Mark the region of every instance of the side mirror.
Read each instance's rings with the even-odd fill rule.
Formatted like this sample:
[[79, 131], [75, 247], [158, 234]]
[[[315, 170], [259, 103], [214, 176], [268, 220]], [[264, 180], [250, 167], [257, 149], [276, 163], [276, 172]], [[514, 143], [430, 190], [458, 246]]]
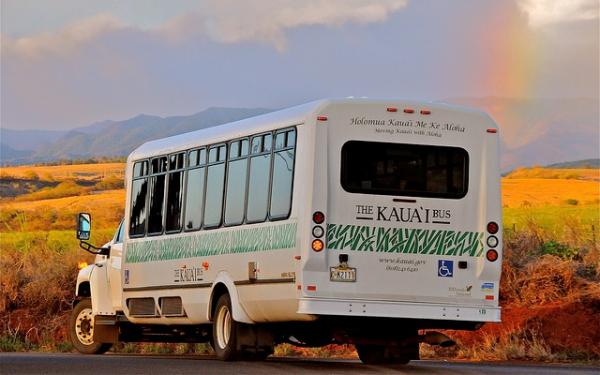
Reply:
[[88, 213], [79, 213], [77, 221], [77, 239], [84, 241], [90, 239], [91, 227], [91, 215]]

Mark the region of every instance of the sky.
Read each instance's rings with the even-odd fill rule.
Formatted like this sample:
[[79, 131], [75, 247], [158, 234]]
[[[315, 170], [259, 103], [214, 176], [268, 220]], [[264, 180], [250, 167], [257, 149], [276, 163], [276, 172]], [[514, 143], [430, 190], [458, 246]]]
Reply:
[[121, 120], [143, 113], [163, 116], [191, 114], [212, 106], [280, 108], [326, 97], [364, 96], [432, 100], [467, 97], [553, 98], [599, 98], [600, 1], [596, 0], [303, 0], [169, 0], [47, 0], [1, 0], [0, 126], [12, 129], [69, 129], [105, 119]]

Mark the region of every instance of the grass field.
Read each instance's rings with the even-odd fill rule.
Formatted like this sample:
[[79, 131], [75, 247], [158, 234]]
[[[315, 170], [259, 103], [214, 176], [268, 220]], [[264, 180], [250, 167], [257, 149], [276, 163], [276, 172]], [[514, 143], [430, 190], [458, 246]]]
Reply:
[[567, 179], [590, 180], [600, 181], [600, 169], [592, 168], [582, 168], [566, 169], [550, 168], [534, 167], [532, 168], [518, 168], [508, 174], [505, 178], [528, 179]]
[[20, 178], [27, 178], [35, 176], [42, 180], [51, 180], [80, 179], [90, 179], [101, 178], [109, 176], [124, 177], [125, 163], [99, 163], [97, 164], [79, 164], [69, 165], [47, 166], [32, 166], [2, 167], [0, 175], [3, 177], [10, 176]]
[[[600, 360], [600, 330], [592, 327], [600, 318], [600, 287], [600, 255], [598, 246], [600, 211], [600, 183], [597, 170], [541, 170], [534, 168], [515, 171], [502, 179], [503, 207], [505, 234], [501, 303], [504, 308], [502, 325], [485, 325], [483, 330], [472, 333], [451, 332], [461, 345], [457, 348], [446, 351], [423, 346], [422, 355], [426, 358], [446, 357], [472, 359]], [[2, 168], [0, 182], [5, 184], [5, 191], [19, 194], [0, 198], [0, 351], [29, 350], [64, 351], [72, 350], [65, 331], [67, 317], [71, 309], [78, 262], [93, 260], [92, 256], [79, 249], [73, 228], [77, 212], [90, 212], [93, 218], [92, 243], [103, 244], [111, 238], [123, 214], [125, 190], [111, 188], [118, 181], [122, 181], [123, 163]], [[355, 357], [353, 347], [335, 345], [317, 349], [300, 349], [283, 343], [275, 350], [278, 355]], [[189, 350], [189, 346], [181, 344], [128, 344], [115, 350], [123, 352], [176, 353]], [[587, 327], [576, 335], [564, 335], [573, 327]], [[207, 350], [206, 346], [196, 345], [198, 353]]]

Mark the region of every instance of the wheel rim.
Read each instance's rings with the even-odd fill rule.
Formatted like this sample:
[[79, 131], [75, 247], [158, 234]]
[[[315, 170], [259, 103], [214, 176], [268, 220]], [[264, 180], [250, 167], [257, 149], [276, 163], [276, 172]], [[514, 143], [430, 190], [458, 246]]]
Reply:
[[219, 311], [217, 317], [217, 333], [217, 343], [220, 349], [225, 349], [229, 342], [230, 338], [232, 321], [231, 320], [231, 316], [229, 308], [226, 306], [222, 306]]
[[84, 345], [93, 345], [93, 336], [94, 330], [92, 310], [91, 308], [86, 308], [79, 312], [77, 316], [75, 324], [75, 331], [77, 339]]

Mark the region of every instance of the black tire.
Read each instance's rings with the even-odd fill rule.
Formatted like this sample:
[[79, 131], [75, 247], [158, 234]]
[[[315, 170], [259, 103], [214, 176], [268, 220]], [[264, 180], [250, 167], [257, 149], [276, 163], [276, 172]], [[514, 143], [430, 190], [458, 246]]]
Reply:
[[82, 354], [102, 354], [109, 350], [113, 345], [109, 343], [98, 343], [93, 341], [93, 321], [91, 300], [88, 298], [82, 300], [74, 307], [69, 320], [69, 336], [74, 347]]
[[388, 347], [380, 345], [356, 345], [357, 352], [360, 359], [364, 364], [407, 364], [412, 360], [419, 360], [419, 343], [414, 343], [406, 346], [398, 347]]
[[360, 360], [365, 364], [378, 364], [387, 363], [385, 353], [385, 346], [379, 345], [373, 345], [357, 344], [356, 349]]
[[224, 294], [218, 299], [213, 316], [213, 338], [212, 343], [214, 351], [219, 359], [225, 361], [232, 361], [239, 358], [240, 354], [237, 348], [237, 339], [238, 323], [233, 320], [231, 302], [230, 298], [228, 294]]

